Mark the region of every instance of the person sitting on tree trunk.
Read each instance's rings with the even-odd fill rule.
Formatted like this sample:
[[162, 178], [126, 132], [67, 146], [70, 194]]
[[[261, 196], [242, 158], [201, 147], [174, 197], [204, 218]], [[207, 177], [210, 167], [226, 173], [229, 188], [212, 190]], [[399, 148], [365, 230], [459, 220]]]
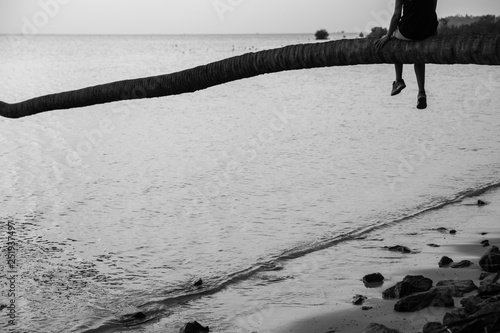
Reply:
[[[395, 6], [395, 10], [390, 23], [389, 29], [387, 34], [375, 42], [376, 47], [380, 49], [393, 37], [402, 40], [409, 41], [422, 40], [436, 34], [438, 25], [438, 21], [436, 12], [437, 0], [396, 0]], [[415, 63], [414, 67], [419, 91], [417, 99], [417, 109], [425, 109], [427, 106], [427, 98], [425, 90], [425, 63]], [[406, 86], [402, 77], [403, 71], [403, 63], [395, 63], [396, 81], [394, 81], [391, 96], [399, 94]]]

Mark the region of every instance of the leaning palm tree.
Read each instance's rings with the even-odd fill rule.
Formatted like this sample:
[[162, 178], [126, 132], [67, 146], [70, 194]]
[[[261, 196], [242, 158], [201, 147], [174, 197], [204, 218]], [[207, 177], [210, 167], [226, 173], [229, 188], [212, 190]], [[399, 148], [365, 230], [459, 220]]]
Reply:
[[434, 36], [423, 41], [408, 42], [392, 39], [381, 51], [374, 48], [374, 39], [354, 39], [317, 43], [293, 45], [280, 48], [241, 55], [171, 74], [114, 82], [76, 90], [43, 96], [12, 104], [0, 102], [0, 115], [9, 118], [18, 118], [52, 110], [75, 108], [124, 100], [159, 97], [192, 92], [228, 82], [268, 73], [309, 68], [366, 64], [401, 63], [466, 64], [500, 65], [500, 35], [475, 35]]

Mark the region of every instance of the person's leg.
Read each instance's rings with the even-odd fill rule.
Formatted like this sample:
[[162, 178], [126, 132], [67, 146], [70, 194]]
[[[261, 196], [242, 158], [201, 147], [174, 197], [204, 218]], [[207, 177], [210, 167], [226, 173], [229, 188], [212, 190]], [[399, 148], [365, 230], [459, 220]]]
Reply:
[[414, 64], [414, 67], [417, 81], [419, 92], [420, 93], [425, 93], [425, 63], [420, 63], [422, 64]]
[[419, 91], [417, 99], [417, 108], [420, 109], [425, 109], [427, 106], [425, 87], [425, 63], [420, 63], [422, 64], [414, 64], [415, 73], [417, 81]]
[[[393, 88], [391, 92], [391, 96], [393, 96], [399, 94], [406, 86], [406, 85], [402, 77], [403, 73], [403, 64], [401, 63], [396, 63], [395, 66], [396, 79], [393, 83]], [[411, 40], [407, 38], [401, 34], [398, 27], [395, 31], [393, 35], [396, 39], [407, 41]]]
[[393, 96], [399, 94], [406, 86], [404, 81], [402, 77], [403, 71], [403, 64], [401, 63], [395, 63], [396, 80], [393, 83], [393, 87], [391, 92], [391, 96]]
[[403, 69], [403, 64], [401, 63], [395, 63], [395, 65], [396, 81], [398, 82], [404, 80], [402, 79]]

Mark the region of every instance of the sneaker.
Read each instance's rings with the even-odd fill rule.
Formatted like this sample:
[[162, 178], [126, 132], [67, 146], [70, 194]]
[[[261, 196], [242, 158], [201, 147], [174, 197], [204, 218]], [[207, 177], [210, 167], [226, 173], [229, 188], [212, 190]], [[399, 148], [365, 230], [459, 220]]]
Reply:
[[395, 81], [393, 82], [393, 86], [392, 90], [391, 95], [392, 96], [399, 94], [405, 87], [406, 89], [406, 85], [404, 81], [405, 80], [400, 80], [402, 81]]
[[427, 106], [426, 94], [424, 93], [419, 93], [417, 99], [417, 108], [420, 109], [425, 109]]

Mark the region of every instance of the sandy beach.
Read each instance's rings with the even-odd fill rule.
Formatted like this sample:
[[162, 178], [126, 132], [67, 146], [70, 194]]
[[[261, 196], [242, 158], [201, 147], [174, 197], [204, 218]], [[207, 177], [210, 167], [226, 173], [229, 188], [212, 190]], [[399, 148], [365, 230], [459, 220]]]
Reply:
[[[403, 228], [393, 242], [412, 248], [416, 253], [404, 254], [393, 264], [382, 264], [370, 268], [374, 272], [380, 272], [385, 278], [382, 286], [375, 288], [366, 288], [360, 278], [364, 275], [360, 272], [354, 271], [352, 280], [343, 282], [338, 292], [339, 295], [363, 295], [368, 298], [363, 304], [369, 310], [363, 310], [361, 305], [354, 305], [345, 297], [328, 309], [296, 308], [283, 307], [276, 311], [277, 315], [265, 325], [267, 330], [274, 333], [303, 333], [362, 332], [371, 323], [378, 323], [401, 332], [421, 332], [424, 325], [428, 322], [442, 322], [445, 314], [454, 308], [430, 307], [415, 312], [403, 313], [394, 311], [394, 305], [398, 300], [387, 300], [382, 298], [382, 292], [402, 280], [407, 275], [420, 275], [432, 279], [434, 287], [441, 280], [472, 280], [476, 286], [480, 286], [480, 275], [484, 272], [478, 264], [479, 259], [491, 246], [500, 245], [500, 190], [493, 189], [477, 197], [468, 198], [448, 209], [440, 209], [431, 213], [435, 222], [434, 229], [423, 224], [419, 235], [405, 233]], [[466, 268], [437, 267], [441, 256], [448, 256], [456, 262], [469, 259], [474, 265]], [[479, 199], [489, 203], [483, 207], [475, 205]], [[455, 309], [461, 306], [459, 297], [454, 297], [455, 304]], [[353, 242], [375, 242], [370, 237], [364, 240], [357, 240]], [[466, 294], [464, 298], [476, 294], [477, 290]], [[490, 246], [482, 246], [485, 240], [489, 241]], [[372, 246], [366, 246], [366, 251], [373, 251]], [[450, 234], [449, 230], [457, 230], [456, 234]], [[438, 231], [440, 227], [447, 230]], [[440, 247], [428, 246], [434, 244]]]

